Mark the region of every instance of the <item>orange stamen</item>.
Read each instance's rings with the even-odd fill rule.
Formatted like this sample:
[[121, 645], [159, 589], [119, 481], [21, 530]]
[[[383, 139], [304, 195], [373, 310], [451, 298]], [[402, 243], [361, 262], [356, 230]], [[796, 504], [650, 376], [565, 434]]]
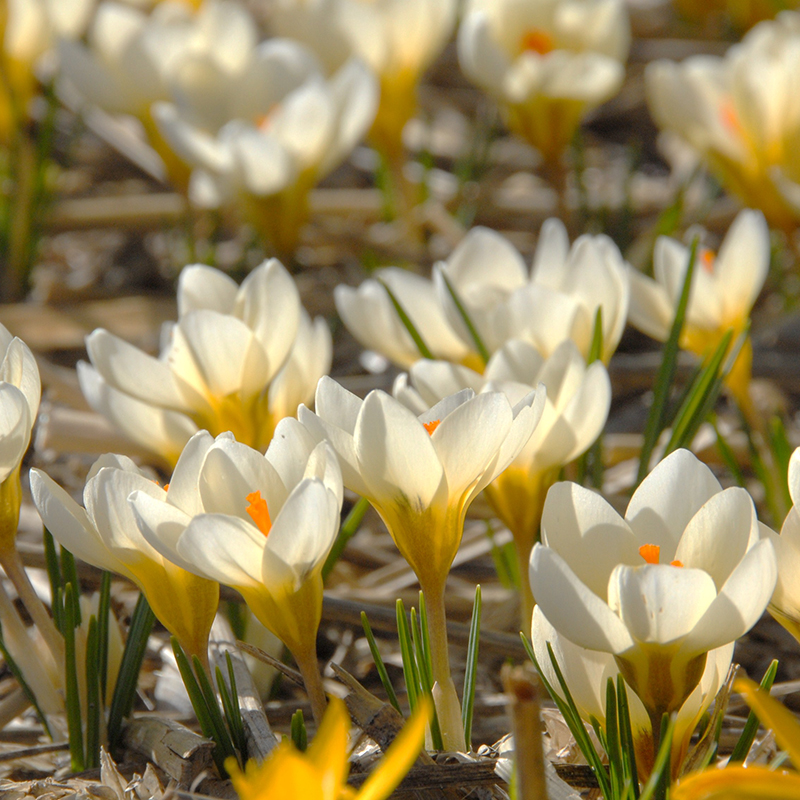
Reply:
[[163, 488], [165, 492], [169, 490], [170, 483], [166, 483]]
[[682, 567], [685, 565], [679, 560], [674, 560], [670, 562], [671, 567], [672, 566], [678, 567]]
[[266, 538], [269, 534], [271, 527], [271, 521], [268, 508], [266, 501], [261, 496], [260, 491], [256, 491], [247, 495], [247, 500], [250, 504], [246, 510], [256, 525]]
[[714, 270], [715, 258], [714, 252], [708, 249], [703, 249], [700, 256], [700, 261], [702, 266], [708, 274], [713, 274]]
[[534, 28], [525, 32], [521, 38], [521, 51], [532, 51], [544, 56], [554, 50], [554, 42], [552, 36], [544, 30]]
[[432, 435], [439, 425], [441, 421], [439, 420], [434, 420], [434, 421], [423, 423], [424, 428], [425, 428], [429, 435]]
[[720, 116], [724, 125], [730, 130], [738, 134], [741, 132], [741, 122], [737, 111], [732, 101], [728, 100], [722, 103], [720, 107]]
[[639, 555], [649, 564], [659, 564], [660, 549], [660, 545], [644, 544], [639, 549]]

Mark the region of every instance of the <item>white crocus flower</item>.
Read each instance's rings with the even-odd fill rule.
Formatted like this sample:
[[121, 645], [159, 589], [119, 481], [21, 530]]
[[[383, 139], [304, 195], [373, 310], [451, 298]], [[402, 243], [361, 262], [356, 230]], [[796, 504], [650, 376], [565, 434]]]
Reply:
[[171, 483], [164, 490], [125, 456], [108, 454], [100, 457], [89, 471], [83, 495], [83, 506], [79, 505], [45, 473], [37, 469], [31, 470], [31, 493], [44, 524], [57, 540], [78, 558], [88, 563], [127, 577], [141, 589], [156, 617], [176, 637], [188, 655], [196, 654], [206, 665], [209, 632], [217, 609], [219, 592], [217, 584], [185, 570], [163, 557], [141, 534], [127, 498], [134, 492], [147, 495], [185, 519], [202, 511], [197, 494], [198, 473], [206, 452], [214, 442], [208, 433], [200, 432], [190, 441], [176, 466]]
[[78, 375], [87, 401], [135, 441], [174, 464], [188, 439], [199, 429], [206, 429], [214, 435], [231, 430], [237, 439], [258, 449], [265, 449], [281, 416], [295, 413], [298, 402], [310, 400], [317, 381], [330, 367], [331, 339], [323, 319], [312, 323], [301, 306], [295, 282], [278, 261], [272, 258], [250, 273], [240, 286], [219, 270], [198, 265], [183, 269], [178, 286], [179, 320], [168, 329], [167, 341], [157, 359], [99, 328], [88, 337], [87, 344], [91, 365], [80, 362]]
[[557, 161], [582, 119], [588, 112], [613, 96], [621, 88], [630, 41], [630, 26], [624, 0], [469, 0], [459, 32], [458, 50], [461, 67], [469, 78], [498, 100], [505, 113], [510, 128], [534, 145], [549, 163]]
[[380, 86], [380, 102], [372, 129], [372, 139], [385, 156], [393, 160], [402, 154], [402, 133], [405, 125], [417, 111], [417, 86], [422, 75], [444, 48], [454, 28], [457, 10], [457, 0], [278, 0], [271, 11], [272, 24], [279, 33], [302, 41], [316, 52], [329, 70], [338, 67], [349, 54], [362, 59], [378, 78]]
[[[580, 715], [587, 723], [597, 719], [605, 729], [606, 691], [608, 679], [616, 681], [619, 671], [612, 655], [603, 652], [588, 650], [572, 643], [552, 626], [538, 605], [533, 612], [531, 635], [535, 656], [548, 682], [561, 695], [560, 685], [547, 649], [549, 643]], [[734, 644], [730, 643], [708, 653], [705, 669], [698, 684], [677, 712], [673, 734], [671, 763], [674, 775], [679, 775], [695, 728], [725, 682], [732, 660]], [[652, 769], [655, 757], [653, 736], [647, 711], [635, 693], [629, 692], [628, 699], [634, 747], [640, 779], [646, 780]]]
[[542, 543], [534, 547], [530, 563], [531, 588], [545, 616], [561, 634], [578, 646], [611, 654], [624, 677], [643, 702], [656, 732], [663, 714], [678, 711], [697, 686], [705, 670], [708, 652], [738, 639], [759, 619], [771, 597], [778, 576], [773, 545], [763, 538], [753, 503], [744, 488], [723, 489], [708, 468], [687, 450], [677, 450], [660, 463], [641, 484], [632, 497], [623, 520], [601, 496], [574, 483], [554, 484], [547, 496], [542, 517]]
[[[563, 341], [547, 360], [529, 343], [512, 339], [491, 357], [482, 376], [466, 367], [445, 362], [421, 360], [411, 367], [409, 375], [400, 375], [394, 386], [394, 395], [419, 415], [446, 397], [466, 388], [479, 392], [503, 391], [513, 405], [539, 383], [546, 387], [546, 397], [541, 418], [527, 443], [508, 467], [484, 488], [485, 496], [501, 520], [513, 534], [522, 575], [526, 569], [532, 548], [538, 536], [543, 503], [548, 489], [556, 479], [561, 468], [587, 450], [599, 435], [605, 424], [610, 406], [611, 388], [607, 371], [602, 363], [596, 362], [588, 367], [572, 341]], [[533, 607], [533, 600], [527, 587], [523, 587], [523, 617], [527, 626]]]
[[767, 531], [768, 538], [772, 541], [775, 548], [778, 567], [778, 581], [768, 609], [774, 618], [784, 626], [796, 639], [800, 642], [800, 584], [797, 579], [800, 574], [800, 448], [794, 451], [789, 463], [788, 480], [789, 490], [793, 505], [784, 522], [780, 535]]
[[470, 388], [442, 400], [419, 417], [395, 399], [381, 391], [373, 391], [362, 401], [329, 378], [322, 378], [316, 392], [316, 414], [301, 406], [297, 416], [318, 440], [328, 439], [339, 457], [345, 486], [369, 500], [383, 519], [401, 553], [415, 571], [425, 596], [431, 626], [434, 679], [439, 683], [437, 705], [446, 747], [464, 747], [458, 700], [450, 675], [444, 608], [445, 581], [461, 540], [466, 511], [477, 494], [511, 463], [529, 439], [541, 415], [545, 400], [544, 387], [532, 390], [513, 405], [502, 391], [475, 394]]
[[455, 292], [490, 353], [495, 351], [511, 338], [528, 340], [547, 358], [564, 339], [572, 339], [584, 356], [588, 356], [597, 309], [602, 309], [602, 359], [607, 362], [615, 350], [624, 329], [627, 315], [630, 289], [624, 261], [616, 245], [606, 236], [582, 235], [570, 247], [565, 227], [558, 219], [549, 219], [543, 225], [530, 274], [520, 254], [502, 235], [485, 228], [473, 228], [448, 258], [434, 267], [434, 279], [441, 304], [451, 325], [469, 346], [474, 347], [472, 337], [455, 303], [447, 282]]
[[[109, 112], [135, 115], [142, 122], [151, 144], [163, 159], [170, 177], [179, 188], [186, 190], [190, 171], [167, 147], [153, 121], [152, 108], [154, 103], [180, 97], [201, 118], [218, 114], [217, 108], [223, 101], [225, 108], [237, 103], [249, 112], [257, 95], [263, 92], [262, 71], [251, 60], [258, 37], [257, 27], [249, 12], [239, 4], [228, 0], [208, 0], [196, 12], [189, 3], [173, 1], [158, 3], [150, 14], [120, 2], [102, 2], [90, 31], [88, 47], [76, 42], [61, 42], [62, 75], [90, 102]], [[238, 80], [242, 86], [233, 95], [219, 84]]]
[[377, 84], [370, 70], [359, 60], [350, 60], [331, 77], [325, 78], [315, 57], [298, 42], [274, 38], [253, 49], [246, 73], [229, 75], [190, 63], [179, 74], [183, 84], [170, 101], [153, 105], [153, 113], [161, 133], [179, 156], [197, 170], [190, 188], [190, 198], [202, 205], [215, 207], [237, 201], [246, 217], [279, 252], [291, 252], [308, 213], [307, 196], [311, 188], [344, 160], [370, 127], [377, 104]]
[[650, 63], [645, 73], [648, 104], [657, 125], [684, 140], [706, 161], [724, 186], [749, 206], [760, 208], [772, 224], [793, 232], [798, 214], [786, 201], [774, 180], [776, 171], [796, 182], [800, 181], [800, 102], [800, 14], [785, 11], [776, 20], [762, 23], [751, 30], [739, 44], [729, 48], [724, 57], [694, 56], [680, 63], [663, 60]]
[[399, 366], [407, 368], [421, 358], [420, 351], [399, 316], [383, 284], [391, 291], [409, 318], [425, 344], [436, 358], [459, 362], [471, 356], [471, 350], [453, 330], [439, 302], [433, 283], [428, 279], [398, 267], [389, 267], [376, 272], [375, 277], [364, 281], [357, 289], [341, 284], [334, 289], [334, 297], [338, 313], [351, 333], [364, 347], [377, 351]]
[[259, 621], [283, 641], [301, 668], [317, 718], [326, 702], [316, 660], [316, 635], [321, 617], [323, 584], [321, 571], [338, 532], [343, 493], [340, 469], [334, 451], [325, 443], [317, 444], [296, 419], [282, 419], [265, 455], [228, 437], [219, 437], [205, 452], [194, 492], [203, 511], [188, 521], [182, 511], [160, 501], [152, 492], [134, 492], [130, 499], [144, 536], [164, 557], [198, 574], [238, 589]]
[[[714, 351], [728, 331], [733, 331], [734, 338], [744, 331], [749, 322], [750, 311], [760, 292], [768, 272], [770, 257], [770, 243], [769, 230], [762, 213], [746, 209], [739, 214], [726, 235], [717, 255], [705, 248], [699, 247], [681, 342], [682, 346], [704, 358]], [[666, 341], [673, 322], [688, 264], [689, 249], [678, 241], [662, 236], [656, 242], [653, 265], [655, 281], [630, 268], [631, 298], [629, 317], [632, 324], [655, 339]], [[752, 362], [752, 347], [748, 337], [728, 378], [728, 384], [744, 411], [750, 407], [748, 391]]]

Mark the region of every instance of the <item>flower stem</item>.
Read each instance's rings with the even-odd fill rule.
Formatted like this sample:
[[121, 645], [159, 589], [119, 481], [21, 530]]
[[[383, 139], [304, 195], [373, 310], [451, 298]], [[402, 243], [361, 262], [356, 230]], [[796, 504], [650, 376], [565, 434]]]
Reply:
[[51, 617], [36, 593], [26, 572], [16, 548], [0, 551], [0, 565], [14, 585], [22, 602], [47, 643], [55, 661], [59, 668], [64, 664], [64, 642]]
[[461, 708], [451, 675], [450, 668], [444, 597], [444, 582], [441, 586], [433, 587], [422, 586], [426, 604], [430, 636], [433, 678], [435, 683], [433, 693], [444, 749], [451, 752], [465, 752], [466, 748], [462, 723]]
[[312, 648], [305, 652], [292, 652], [300, 670], [311, 705], [312, 714], [316, 723], [320, 724], [327, 705], [327, 699], [324, 689], [317, 659], [315, 648]]

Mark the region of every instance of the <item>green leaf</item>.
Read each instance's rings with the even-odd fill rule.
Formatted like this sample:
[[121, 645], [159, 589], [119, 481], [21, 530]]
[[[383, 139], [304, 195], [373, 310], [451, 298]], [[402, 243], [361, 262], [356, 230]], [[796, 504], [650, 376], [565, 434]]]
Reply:
[[[729, 760], [728, 764], [742, 763], [745, 759], [750, 750], [758, 730], [760, 722], [755, 713], [751, 709], [741, 734], [734, 748]], [[774, 682], [777, 672], [779, 660], [774, 659], [770, 664], [765, 673], [760, 684], [761, 688], [767, 692], [769, 692]]]
[[103, 571], [101, 579], [98, 607], [98, 620], [97, 624], [98, 644], [96, 666], [99, 679], [101, 701], [105, 703], [107, 687], [109, 642], [110, 598], [111, 575], [108, 571]]
[[85, 669], [86, 689], [86, 744], [85, 769], [93, 769], [100, 766], [101, 726], [102, 706], [100, 687], [100, 674], [97, 668], [99, 656], [99, 634], [97, 618], [93, 614], [89, 620], [86, 647]]
[[238, 759], [238, 755], [223, 715], [220, 709], [213, 687], [205, 670], [197, 655], [192, 655], [192, 664], [197, 683], [200, 688], [212, 727], [212, 737], [221, 753], [223, 762], [230, 757]]
[[659, 739], [660, 743], [652, 772], [640, 795], [640, 800], [650, 800], [654, 798], [658, 800], [665, 800], [670, 783], [670, 769], [672, 740], [674, 729], [674, 720], [670, 720], [669, 715], [663, 714]]
[[634, 799], [639, 798], [639, 785], [635, 751], [630, 716], [630, 712], [627, 694], [627, 689], [622, 675], [617, 675], [617, 696], [620, 744], [623, 757], [626, 778]]
[[51, 533], [45, 527], [43, 537], [46, 567], [51, 591], [53, 620], [56, 627], [63, 636], [63, 617], [60, 606], [54, 601], [58, 594], [59, 590], [63, 590], [63, 584], [58, 556], [54, 539]]
[[74, 557], [71, 552], [62, 546], [60, 549], [61, 557], [61, 569], [65, 586], [69, 584], [73, 585], [73, 591], [71, 594], [71, 601], [73, 605], [73, 615], [76, 627], [81, 625], [82, 617], [80, 606], [80, 584]]
[[462, 720], [467, 747], [471, 749], [471, 739], [475, 694], [475, 687], [478, 659], [481, 612], [481, 588], [479, 583], [476, 588], [470, 627], [467, 652], [462, 707]]
[[308, 741], [307, 732], [304, 720], [302, 709], [297, 709], [291, 718], [290, 729], [290, 737], [296, 748], [301, 752], [306, 752]]
[[[412, 607], [410, 613], [410, 627], [414, 656], [417, 667], [417, 675], [419, 676], [418, 697], [423, 695], [428, 696], [433, 703], [432, 687], [433, 683], [431, 660], [426, 659], [423, 643], [423, 638], [416, 609]], [[431, 737], [434, 750], [444, 750], [443, 742], [437, 716], [435, 711], [431, 723]]]
[[368, 621], [366, 613], [362, 611], [361, 616], [362, 626], [379, 676], [390, 703], [394, 706], [397, 711], [401, 711], [397, 697], [388, 675], [385, 665], [378, 649], [376, 641]]
[[689, 300], [699, 242], [699, 238], [695, 236], [690, 247], [687, 266], [677, 308], [670, 332], [662, 352], [662, 360], [656, 377], [653, 400], [646, 424], [637, 478], [637, 486], [649, 472], [649, 464], [653, 450], [664, 427], [664, 416], [671, 387], [676, 370], [680, 336], [682, 332]]
[[343, 522], [337, 537], [322, 568], [323, 581], [327, 578], [336, 563], [339, 559], [349, 541], [358, 530], [369, 507], [369, 502], [364, 498], [359, 498], [352, 508]]
[[396, 602], [396, 615], [399, 641], [403, 666], [404, 676], [409, 703], [412, 712], [416, 709], [419, 692], [420, 680], [413, 651], [413, 644], [409, 630], [403, 603], [399, 598]]
[[117, 750], [123, 719], [130, 713], [134, 703], [139, 674], [146, 650], [148, 639], [155, 621], [155, 617], [144, 595], [140, 595], [133, 613], [109, 712], [108, 727], [109, 750]]
[[387, 293], [398, 316], [414, 342], [422, 358], [429, 359], [435, 359], [434, 355], [425, 342], [417, 329], [395, 295], [386, 283], [378, 277], [378, 281]]
[[81, 710], [80, 705], [75, 637], [76, 620], [75, 615], [74, 588], [72, 583], [67, 583], [62, 594], [60, 591], [56, 602], [63, 603], [64, 624], [65, 662], [65, 699], [71, 767], [72, 772], [82, 772], [85, 767]]
[[485, 366], [490, 358], [490, 354], [466, 308], [455, 289], [450, 282], [444, 270], [441, 270], [440, 274], [443, 280], [453, 302], [459, 314], [466, 327], [479, 355]]

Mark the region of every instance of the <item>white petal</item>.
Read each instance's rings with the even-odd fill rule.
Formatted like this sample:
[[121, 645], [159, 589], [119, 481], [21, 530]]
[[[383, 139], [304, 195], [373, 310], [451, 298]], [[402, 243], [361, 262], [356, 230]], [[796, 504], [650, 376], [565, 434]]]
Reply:
[[30, 441], [32, 422], [27, 401], [23, 393], [16, 387], [7, 383], [0, 383], [0, 481], [4, 481], [20, 464]]
[[220, 313], [232, 313], [238, 288], [237, 283], [219, 269], [199, 264], [184, 267], [179, 276], [177, 292], [178, 313], [179, 317], [191, 311], [202, 309], [214, 310]]

